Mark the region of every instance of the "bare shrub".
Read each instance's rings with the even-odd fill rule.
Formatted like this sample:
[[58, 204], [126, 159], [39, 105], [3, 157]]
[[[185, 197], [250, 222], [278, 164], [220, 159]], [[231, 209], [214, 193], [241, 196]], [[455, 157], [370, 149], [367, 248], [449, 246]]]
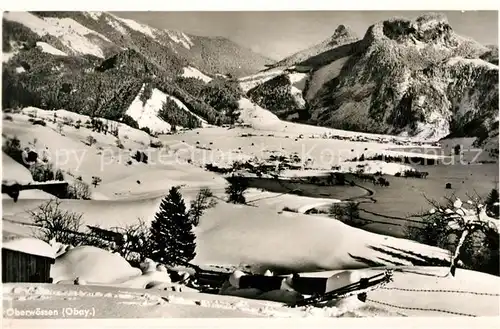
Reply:
[[94, 188], [102, 182], [102, 179], [101, 178], [96, 176], [92, 176], [92, 185], [94, 185]]
[[72, 199], [77, 199], [90, 200], [91, 196], [90, 189], [89, 185], [82, 181], [81, 182], [81, 177], [80, 175], [80, 180], [78, 179], [72, 184], [69, 185], [67, 189], [67, 198]]
[[137, 223], [120, 228], [115, 231], [122, 234], [123, 238], [122, 242], [117, 245], [116, 251], [123, 257], [133, 265], [137, 264], [137, 266], [144, 257], [148, 257], [151, 251], [150, 227], [140, 217]]
[[22, 162], [22, 156], [21, 143], [17, 136], [13, 136], [12, 138], [6, 137], [2, 149], [6, 154], [10, 156], [15, 160], [19, 162], [20, 159]]
[[189, 216], [192, 223], [195, 226], [199, 225], [199, 221], [205, 211], [216, 206], [217, 202], [212, 191], [208, 188], [204, 186], [198, 193], [196, 197], [190, 204]]
[[86, 144], [89, 146], [91, 146], [96, 143], [96, 139], [91, 135], [90, 135], [88, 136], [87, 136], [86, 140]]
[[64, 244], [75, 245], [79, 244], [80, 237], [74, 232], [78, 232], [82, 226], [82, 214], [77, 213], [60, 209], [60, 201], [58, 200], [52, 199], [40, 205], [36, 210], [30, 210], [28, 212], [34, 223], [40, 227], [39, 232], [34, 233], [36, 237], [47, 242], [53, 239]]
[[117, 147], [121, 149], [124, 149], [124, 146], [120, 139], [117, 139], [115, 142]]
[[360, 227], [367, 223], [365, 221], [361, 220], [359, 216], [359, 204], [355, 202], [350, 201], [346, 203], [335, 203], [331, 205], [328, 212], [330, 217], [335, 218], [350, 226], [356, 227]]
[[488, 216], [486, 207], [479, 197], [471, 197], [465, 204], [460, 199], [446, 198], [446, 204], [442, 205], [438, 202], [433, 200], [428, 200], [429, 204], [433, 207], [429, 212], [421, 215], [422, 223], [421, 227], [408, 227], [406, 233], [406, 238], [414, 240], [421, 243], [446, 249], [453, 253], [449, 273], [454, 277], [456, 268], [461, 261], [463, 267], [492, 274], [499, 275], [499, 233], [497, 227], [494, 223], [495, 219]]

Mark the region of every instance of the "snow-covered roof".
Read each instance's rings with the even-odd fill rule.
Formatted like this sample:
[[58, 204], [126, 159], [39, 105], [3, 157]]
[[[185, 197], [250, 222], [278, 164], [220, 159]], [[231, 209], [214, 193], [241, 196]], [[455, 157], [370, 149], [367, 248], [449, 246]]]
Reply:
[[33, 238], [21, 238], [17, 239], [13, 239], [2, 244], [2, 248], [5, 249], [16, 251], [44, 257], [55, 258], [55, 252], [54, 248], [47, 243], [41, 240]]

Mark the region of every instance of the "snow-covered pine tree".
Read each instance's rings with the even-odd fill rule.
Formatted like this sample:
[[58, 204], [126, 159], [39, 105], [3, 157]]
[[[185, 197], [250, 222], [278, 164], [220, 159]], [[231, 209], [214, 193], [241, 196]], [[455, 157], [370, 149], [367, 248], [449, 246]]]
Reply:
[[177, 265], [192, 260], [196, 255], [195, 250], [196, 244], [192, 225], [182, 196], [177, 187], [172, 187], [166, 197], [162, 199], [159, 211], [155, 214], [155, 218], [151, 225], [152, 250], [151, 259], [163, 263], [171, 265]]

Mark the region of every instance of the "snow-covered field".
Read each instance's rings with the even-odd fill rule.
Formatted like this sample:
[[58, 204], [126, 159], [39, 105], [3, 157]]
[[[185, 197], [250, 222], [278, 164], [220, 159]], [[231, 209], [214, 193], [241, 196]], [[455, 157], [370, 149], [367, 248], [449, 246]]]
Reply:
[[[366, 303], [355, 302], [343, 303], [324, 308], [303, 307], [299, 308], [289, 308], [280, 302], [250, 298], [241, 298], [237, 296], [216, 295], [185, 291], [178, 292], [161, 289], [138, 289], [108, 286], [56, 284], [4, 284], [3, 289], [3, 310], [35, 310], [39, 308], [46, 311], [59, 312], [59, 316], [35, 314], [22, 316], [8, 316], [15, 318], [59, 318], [66, 311], [66, 318], [193, 318], [225, 318], [260, 317], [293, 318], [329, 317], [420, 316], [428, 317], [443, 316], [482, 316], [497, 317], [499, 306], [498, 290], [491, 290], [498, 283], [495, 277], [463, 270], [457, 272], [463, 279], [440, 278], [431, 276], [444, 271], [444, 268], [398, 268], [394, 275], [394, 282], [371, 293]], [[366, 270], [366, 274], [377, 273], [376, 269]], [[76, 309], [83, 313], [70, 313]]]
[[[96, 248], [83, 246], [70, 249], [57, 258], [51, 269], [51, 276], [56, 284], [12, 283], [3, 285], [3, 306], [8, 318], [52, 318], [56, 317], [79, 318], [129, 318], [166, 317], [312, 317], [417, 316], [498, 316], [500, 287], [495, 276], [459, 269], [455, 277], [445, 276], [448, 269], [440, 267], [407, 267], [403, 266], [345, 271], [338, 270], [313, 273], [300, 273], [304, 277], [330, 278], [334, 280], [346, 280], [350, 277], [368, 277], [388, 269], [393, 271], [393, 280], [371, 293], [365, 304], [352, 298], [341, 300], [324, 308], [304, 307], [290, 308], [285, 305], [294, 298], [292, 292], [277, 290], [262, 293], [255, 289], [224, 288], [219, 294], [205, 294], [173, 282], [163, 267], [150, 262], [141, 269], [131, 267], [121, 256]], [[53, 257], [56, 249], [45, 243], [38, 242], [34, 251], [33, 239], [6, 242], [5, 248]], [[21, 311], [33, 312], [26, 314], [14, 313]]]
[[[340, 199], [283, 194], [251, 188], [245, 193], [249, 206], [224, 203], [226, 182], [222, 176], [202, 169], [206, 163], [229, 164], [237, 160], [266, 159], [271, 155], [298, 155], [304, 162], [304, 169], [283, 171], [285, 177], [320, 175], [332, 171], [332, 166], [340, 166], [342, 171], [355, 170], [360, 163], [344, 161], [368, 152], [412, 156], [417, 154], [393, 149], [403, 146], [419, 146], [408, 138], [358, 133], [284, 122], [243, 97], [240, 101], [241, 120], [253, 128], [235, 128], [207, 127], [158, 137], [164, 146], [157, 148], [149, 147], [153, 137], [117, 122], [108, 122], [118, 127], [118, 137], [96, 133], [82, 125], [90, 118], [64, 110], [46, 111], [31, 108], [12, 114], [13, 121], [3, 121], [3, 137], [18, 136], [22, 146], [29, 146], [46, 156], [71, 179], [79, 176], [90, 184], [92, 176], [100, 176], [103, 182], [92, 188], [92, 200], [61, 200], [62, 209], [80, 213], [84, 224], [110, 228], [133, 224], [140, 218], [147, 223], [151, 222], [165, 193], [174, 185], [180, 185], [182, 194], [188, 205], [201, 187], [208, 186], [219, 200], [217, 206], [207, 211], [196, 228], [196, 256], [192, 263], [202, 265], [216, 264], [248, 267], [262, 274], [266, 269], [287, 270], [292, 272], [337, 271], [357, 268], [370, 272], [370, 260], [388, 266], [407, 265], [423, 256], [448, 261], [451, 255], [444, 250], [351, 227], [333, 218], [305, 214], [309, 209], [330, 205]], [[54, 269], [63, 285], [9, 284], [4, 286], [4, 307], [30, 308], [49, 304], [55, 308], [72, 305], [95, 310], [95, 317], [238, 317], [261, 316], [290, 317], [371, 316], [498, 315], [498, 277], [460, 269], [455, 277], [440, 278], [432, 274], [446, 275], [446, 268], [427, 268], [409, 267], [395, 274], [393, 283], [368, 295], [368, 303], [319, 309], [289, 309], [281, 303], [231, 296], [212, 295], [189, 291], [175, 292], [162, 289], [141, 289], [151, 282], [169, 284], [163, 273], [141, 274], [116, 258], [94, 250], [78, 253], [77, 247], [57, 259]], [[396, 188], [374, 190], [379, 202], [368, 204], [374, 212], [409, 211], [426, 203], [416, 200], [424, 194], [442, 195], [445, 187], [437, 188], [444, 181], [464, 181], [459, 194], [473, 187], [482, 193], [491, 189], [490, 182], [499, 176], [489, 166], [477, 167], [457, 165], [426, 169], [434, 179], [420, 180], [392, 177], [395, 173], [412, 167], [401, 164], [366, 161], [365, 172], [382, 171]], [[31, 236], [35, 229], [27, 211], [43, 203], [51, 195], [34, 190], [22, 191], [17, 202], [3, 197], [3, 236]], [[32, 180], [30, 172], [3, 153], [3, 179], [24, 182]], [[151, 99], [128, 113], [138, 119], [140, 126], [153, 124], [147, 119], [154, 116], [152, 101], [169, 97], [154, 90]], [[128, 162], [134, 149], [148, 152], [149, 163]], [[47, 122], [46, 126], [32, 125], [28, 120], [33, 113]], [[80, 129], [65, 123], [60, 132], [57, 123], [82, 120]], [[85, 142], [90, 134], [96, 140], [91, 146]], [[309, 275], [331, 276], [334, 272], [323, 272]], [[80, 278], [82, 285], [71, 285], [76, 276]], [[297, 212], [281, 211], [286, 207]], [[119, 139], [124, 148], [116, 146]], [[118, 277], [106, 277], [105, 272]]]

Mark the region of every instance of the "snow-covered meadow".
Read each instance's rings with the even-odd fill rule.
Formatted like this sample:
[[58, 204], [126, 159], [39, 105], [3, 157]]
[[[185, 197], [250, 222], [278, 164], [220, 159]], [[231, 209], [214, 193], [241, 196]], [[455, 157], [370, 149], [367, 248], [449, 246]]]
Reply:
[[[82, 176], [89, 183], [92, 176], [101, 176], [102, 182], [92, 189], [92, 200], [61, 200], [61, 209], [82, 214], [83, 223], [107, 229], [133, 224], [140, 218], [148, 224], [152, 221], [162, 198], [172, 186], [179, 185], [187, 205], [201, 187], [209, 187], [220, 201], [205, 213], [195, 231], [197, 244], [194, 264], [243, 267], [262, 274], [267, 269], [291, 271], [313, 276], [328, 277], [342, 270], [373, 271], [368, 264], [372, 261], [391, 267], [402, 264], [390, 285], [370, 293], [367, 303], [348, 302], [323, 309], [308, 308], [293, 309], [283, 306], [290, 296], [288, 292], [227, 291], [228, 296], [207, 294], [171, 282], [166, 272], [159, 270], [144, 273], [107, 251], [77, 247], [59, 256], [53, 269], [57, 285], [9, 284], [4, 286], [4, 304], [20, 308], [36, 307], [48, 301], [55, 307], [62, 305], [94, 305], [97, 317], [195, 317], [290, 317], [371, 316], [498, 315], [498, 293], [490, 288], [499, 286], [497, 277], [472, 271], [458, 270], [456, 277], [440, 278], [447, 273], [447, 267], [425, 268], [407, 266], [424, 256], [447, 262], [452, 255], [445, 250], [386, 235], [392, 228], [382, 224], [382, 235], [351, 227], [333, 218], [304, 214], [313, 208], [329, 206], [345, 198], [315, 197], [273, 192], [252, 188], [246, 192], [248, 206], [225, 203], [226, 181], [223, 176], [204, 170], [204, 164], [230, 165], [236, 160], [267, 159], [271, 154], [296, 155], [309, 160], [303, 169], [282, 171], [281, 176], [291, 178], [325, 175], [338, 165], [341, 171], [355, 172], [360, 162], [345, 162], [362, 154], [413, 155], [417, 154], [393, 150], [401, 145], [421, 147], [419, 143], [408, 138], [356, 133], [284, 122], [246, 99], [241, 99], [241, 120], [250, 126], [232, 128], [208, 127], [152, 138], [144, 132], [116, 122], [118, 137], [94, 132], [84, 126], [78, 128], [66, 123], [59, 132], [58, 122], [86, 122], [89, 117], [62, 110], [52, 112], [31, 108], [11, 114], [13, 121], [4, 121], [3, 132], [8, 137], [17, 136], [21, 143], [50, 156], [52, 163], [72, 177]], [[394, 174], [415, 166], [366, 160], [365, 173], [382, 172], [396, 188], [373, 188], [378, 202], [366, 204], [367, 208], [380, 213], [408, 212], [427, 206], [421, 192], [437, 198], [445, 194], [443, 181], [468, 181], [454, 192], [461, 195], [473, 188], [479, 191], [489, 191], [489, 182], [499, 175], [487, 164], [477, 167], [456, 165], [440, 168], [426, 167], [433, 180], [395, 178]], [[35, 228], [28, 213], [53, 195], [36, 190], [21, 191], [17, 203], [3, 195], [3, 234], [10, 238], [31, 236]], [[3, 153], [3, 180], [30, 182], [30, 172]], [[131, 150], [148, 151], [149, 162], [127, 164]], [[32, 125], [28, 120], [33, 115], [46, 121], [46, 126]], [[150, 104], [149, 100], [141, 113], [129, 113], [144, 119]], [[151, 140], [161, 140], [162, 148], [150, 148]], [[433, 290], [433, 300], [418, 289]], [[96, 142], [89, 146], [85, 141], [90, 134]], [[116, 147], [118, 139], [123, 143], [123, 148]], [[297, 212], [282, 211], [285, 207]], [[474, 303], [464, 301], [474, 297]], [[419, 153], [423, 157], [435, 157]]]

